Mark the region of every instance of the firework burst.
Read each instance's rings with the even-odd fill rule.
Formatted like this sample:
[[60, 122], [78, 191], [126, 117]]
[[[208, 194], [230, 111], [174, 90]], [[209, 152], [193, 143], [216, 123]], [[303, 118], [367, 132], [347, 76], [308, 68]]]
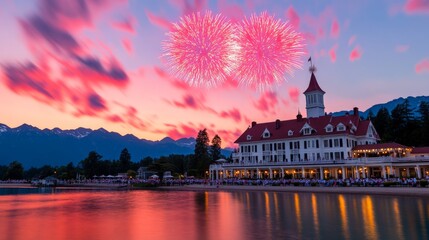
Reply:
[[259, 17], [255, 14], [248, 19], [244, 19], [237, 27], [237, 43], [240, 49], [238, 53], [236, 62], [237, 64], [234, 74], [235, 79], [241, 84], [248, 85], [259, 88], [261, 91], [275, 83], [279, 83], [286, 80], [287, 75], [292, 75], [295, 69], [301, 68], [302, 62], [300, 60], [304, 53], [302, 36], [298, 33], [287, 23], [273, 17], [264, 12]]
[[237, 45], [234, 39], [235, 27], [224, 17], [219, 14], [214, 16], [208, 10], [203, 16], [199, 13], [188, 15], [181, 19], [179, 23], [174, 23], [171, 31], [167, 34], [169, 39], [163, 43], [163, 58], [164, 56], [170, 73], [177, 78], [182, 79], [192, 86], [204, 86], [208, 87], [220, 85], [230, 76], [235, 64], [234, 57], [237, 50]]

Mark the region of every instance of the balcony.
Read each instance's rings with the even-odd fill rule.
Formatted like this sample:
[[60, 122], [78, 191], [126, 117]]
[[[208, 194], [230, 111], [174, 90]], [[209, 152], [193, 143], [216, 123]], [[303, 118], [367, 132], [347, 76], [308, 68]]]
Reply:
[[225, 163], [216, 167], [217, 168], [222, 167], [256, 167], [261, 166], [265, 167], [276, 166], [300, 166], [323, 165], [335, 165], [342, 166], [340, 165], [349, 166], [375, 165], [388, 164], [395, 164], [405, 165], [409, 164], [412, 165], [422, 163], [429, 164], [429, 157], [406, 157], [402, 158], [382, 157], [377, 157], [375, 158], [359, 158], [336, 160], [319, 160], [311, 161], [307, 160], [303, 161], [285, 162], [280, 161], [278, 162], [265, 161], [255, 162], [247, 162]]

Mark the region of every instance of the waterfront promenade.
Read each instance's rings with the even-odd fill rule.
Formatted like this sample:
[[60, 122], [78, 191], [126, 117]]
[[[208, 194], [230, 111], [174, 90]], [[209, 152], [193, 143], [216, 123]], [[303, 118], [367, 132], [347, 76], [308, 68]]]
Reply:
[[[98, 183], [74, 184], [59, 186], [55, 188], [62, 189], [91, 190], [101, 189], [108, 190], [121, 189], [128, 190], [153, 189], [179, 191], [244, 191], [286, 192], [299, 193], [303, 192], [310, 193], [354, 194], [375, 195], [407, 196], [429, 197], [429, 189], [427, 186], [423, 187], [414, 185], [411, 179], [408, 184], [402, 184], [386, 187], [382, 184], [370, 185], [371, 184], [361, 185], [357, 185], [343, 186], [326, 182], [322, 184], [313, 185], [306, 183], [310, 179], [301, 179], [300, 182], [296, 181], [278, 185], [274, 182], [269, 181], [254, 185], [249, 181], [246, 183], [235, 181], [231, 183], [215, 181], [207, 181], [200, 179], [196, 179], [189, 182], [182, 181], [178, 182], [178, 180], [163, 184], [155, 183], [159, 187], [153, 188], [147, 188], [133, 187], [133, 185], [128, 185], [113, 183]], [[0, 182], [0, 188], [38, 188], [30, 183], [10, 183]]]

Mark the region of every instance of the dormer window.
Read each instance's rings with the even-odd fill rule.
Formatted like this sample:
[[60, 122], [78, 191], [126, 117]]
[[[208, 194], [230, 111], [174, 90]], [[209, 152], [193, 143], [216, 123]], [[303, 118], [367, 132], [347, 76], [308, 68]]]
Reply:
[[269, 138], [271, 135], [267, 128], [266, 128], [263, 133], [262, 136], [264, 138]]
[[293, 131], [291, 130], [288, 131], [288, 136], [293, 136]]
[[252, 136], [251, 135], [247, 135], [247, 139], [249, 142], [252, 138]]
[[303, 135], [310, 135], [311, 133], [311, 128], [304, 128], [303, 131]]
[[328, 132], [328, 133], [333, 131], [333, 126], [330, 124], [325, 127], [325, 131]]
[[341, 123], [337, 125], [337, 131], [345, 131], [345, 125]]

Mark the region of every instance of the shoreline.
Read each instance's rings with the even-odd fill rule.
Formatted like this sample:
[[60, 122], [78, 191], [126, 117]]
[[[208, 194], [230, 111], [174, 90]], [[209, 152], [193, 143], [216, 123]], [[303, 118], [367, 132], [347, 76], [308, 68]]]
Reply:
[[377, 195], [401, 196], [420, 197], [429, 197], [429, 188], [413, 187], [340, 187], [296, 186], [258, 186], [236, 185], [220, 185], [219, 187], [207, 185], [187, 185], [183, 186], [162, 186], [157, 189], [177, 191], [221, 191], [232, 192], [241, 191], [278, 192], [282, 192], [299, 193], [303, 192], [308, 193], [320, 193], [343, 194]]
[[[216, 186], [199, 184], [176, 186], [161, 186], [153, 188], [147, 188], [127, 187], [123, 185], [111, 184], [90, 184], [86, 185], [58, 186], [54, 188], [59, 189], [84, 190], [116, 190], [120, 189], [127, 190], [154, 190], [177, 191], [202, 191], [217, 192], [221, 191], [226, 192], [240, 192], [238, 191], [247, 192], [278, 192], [301, 193], [319, 193], [342, 194], [376, 195], [402, 196], [417, 197], [429, 197], [429, 188], [415, 187], [331, 187], [309, 186], [260, 186], [238, 185], [222, 185]], [[39, 187], [29, 184], [0, 184], [0, 188], [37, 188]]]
[[49, 186], [36, 186], [28, 183], [28, 184], [24, 183], [20, 184], [12, 183], [8, 183], [6, 184], [0, 184], [0, 188], [37, 188], [41, 187], [50, 188], [62, 189], [83, 190], [95, 190], [99, 189], [101, 190], [105, 189], [108, 190], [127, 189], [128, 186], [123, 184], [77, 184], [69, 185]]

